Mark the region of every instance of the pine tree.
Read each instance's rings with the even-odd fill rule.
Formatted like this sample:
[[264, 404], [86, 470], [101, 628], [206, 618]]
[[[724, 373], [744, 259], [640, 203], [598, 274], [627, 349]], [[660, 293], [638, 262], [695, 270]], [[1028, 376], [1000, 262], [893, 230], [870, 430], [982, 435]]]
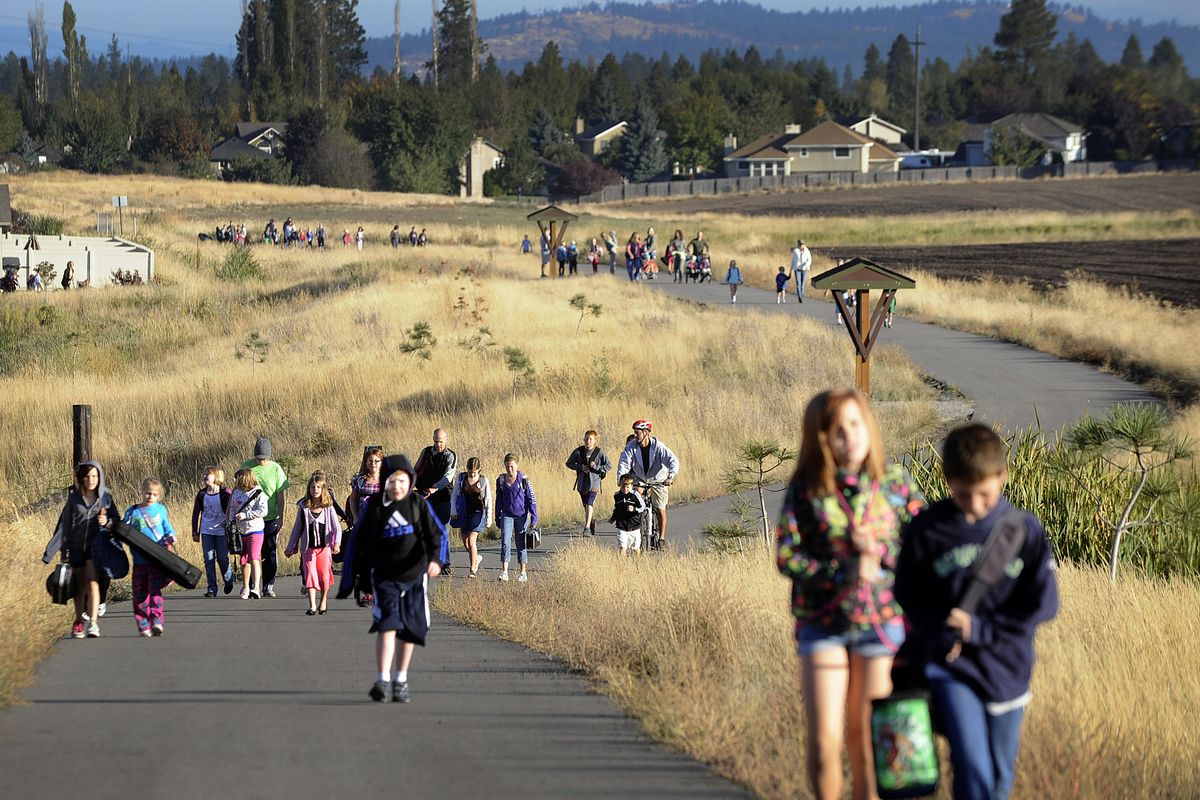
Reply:
[[998, 49], [997, 58], [1001, 63], [1014, 69], [1022, 79], [1028, 78], [1034, 68], [1049, 52], [1056, 34], [1056, 18], [1053, 12], [1047, 9], [1045, 0], [1013, 0], [1009, 11], [1001, 18], [999, 28], [993, 40]]
[[915, 95], [914, 88], [916, 62], [910, 42], [904, 34], [900, 34], [895, 39], [889, 53], [886, 68], [886, 76], [889, 101], [889, 112], [895, 117], [901, 119], [911, 118]]
[[66, 71], [67, 95], [71, 119], [76, 120], [78, 111], [79, 93], [83, 64], [86, 60], [84, 56], [86, 45], [86, 38], [81, 38], [76, 29], [76, 16], [70, 2], [66, 0], [63, 6], [61, 31], [64, 42], [64, 59]]
[[658, 134], [658, 117], [652, 105], [644, 99], [639, 101], [620, 141], [620, 159], [621, 171], [630, 181], [639, 182], [648, 181], [662, 172], [667, 166], [667, 158], [662, 140]]
[[546, 156], [547, 151], [563, 141], [564, 137], [554, 120], [546, 109], [539, 107], [535, 113], [528, 129], [528, 138], [534, 151], [540, 155]]
[[469, 86], [478, 76], [478, 64], [476, 60], [486, 47], [476, 34], [477, 26], [474, 14], [474, 4], [469, 0], [445, 0], [437, 15], [438, 57], [436, 86]]
[[1122, 54], [1120, 63], [1123, 68], [1129, 71], [1135, 71], [1143, 69], [1146, 65], [1139, 39], [1135, 34], [1131, 34], [1127, 41]]

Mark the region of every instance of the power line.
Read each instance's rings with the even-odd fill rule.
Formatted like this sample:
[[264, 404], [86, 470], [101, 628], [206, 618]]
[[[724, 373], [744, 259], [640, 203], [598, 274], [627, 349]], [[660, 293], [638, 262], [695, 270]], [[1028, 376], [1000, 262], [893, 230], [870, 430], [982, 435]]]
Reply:
[[[221, 44], [210, 42], [205, 42], [144, 34], [131, 33], [81, 26], [76, 26], [77, 31], [118, 36], [119, 39], [138, 39], [177, 44], [181, 44], [220, 49], [232, 49], [235, 45], [228, 42]], [[6, 14], [0, 14], [0, 19], [4, 19], [22, 22], [26, 22], [27, 18]], [[46, 20], [46, 27], [61, 30], [61, 25]]]

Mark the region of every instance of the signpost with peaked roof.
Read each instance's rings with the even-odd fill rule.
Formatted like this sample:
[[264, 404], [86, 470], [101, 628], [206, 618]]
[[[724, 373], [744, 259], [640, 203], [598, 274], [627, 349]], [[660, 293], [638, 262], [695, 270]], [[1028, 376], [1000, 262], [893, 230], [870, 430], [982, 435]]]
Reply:
[[[537, 222], [543, 241], [547, 243], [552, 258], [562, 240], [566, 229], [570, 222], [578, 219], [578, 217], [555, 206], [551, 205], [527, 215], [527, 219]], [[546, 277], [546, 262], [542, 261], [542, 278]], [[555, 227], [561, 222], [561, 227]]]
[[[812, 278], [811, 285], [818, 290], [830, 290], [855, 347], [856, 385], [865, 395], [870, 393], [870, 356], [886, 316], [887, 309], [897, 290], [915, 288], [915, 280], [863, 258], [855, 258]], [[843, 291], [854, 291], [856, 295], [855, 317], [852, 323], [849, 309], [843, 297]], [[882, 292], [880, 302], [872, 314], [869, 294], [873, 288]]]

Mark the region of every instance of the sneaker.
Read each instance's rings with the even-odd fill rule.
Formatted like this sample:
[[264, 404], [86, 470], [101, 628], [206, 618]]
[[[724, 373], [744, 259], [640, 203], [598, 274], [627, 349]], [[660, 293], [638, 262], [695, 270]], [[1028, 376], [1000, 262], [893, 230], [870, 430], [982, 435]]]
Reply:
[[392, 691], [392, 702], [407, 703], [411, 702], [411, 697], [407, 681], [401, 682], [398, 681], [393, 684]]
[[72, 628], [72, 637], [76, 639], [83, 639], [85, 636], [85, 625], [83, 620], [79, 619], [74, 622]]
[[231, 593], [234, 587], [233, 581], [229, 581], [224, 583], [223, 594], [227, 595]]
[[276, 593], [273, 585], [268, 585], [265, 590], [265, 596], [269, 598], [276, 598]]
[[477, 556], [471, 568], [471, 572], [477, 573], [480, 566], [482, 562], [483, 558], [482, 556]]
[[499, 577], [499, 581], [505, 582], [509, 582], [509, 575], [506, 571], [501, 573]]
[[444, 577], [450, 577], [452, 574], [452, 566], [449, 563], [441, 565], [441, 575]]
[[468, 578], [470, 579], [474, 579], [478, 577], [478, 574], [476, 570], [473, 570], [468, 573]]
[[249, 598], [257, 600], [261, 599], [261, 596], [257, 590], [249, 590]]
[[591, 524], [590, 522], [589, 531], [590, 535], [594, 537], [596, 534], [596, 524], [594, 520]]
[[162, 636], [164, 633], [164, 627], [160, 624], [156, 624], [151, 627], [151, 634], [156, 637]]
[[214, 598], [217, 596], [217, 592], [215, 588], [211, 588], [206, 591], [204, 595], [205, 598]]
[[100, 603], [98, 607], [98, 617], [104, 617], [106, 613], [106, 603]]
[[240, 595], [241, 599], [246, 600], [250, 598], [250, 592], [248, 588], [242, 590]]
[[374, 702], [386, 703], [391, 701], [392, 697], [391, 686], [391, 682], [387, 681], [377, 680], [369, 692], [369, 696]]
[[521, 582], [523, 583], [528, 581], [528, 575], [524, 572], [520, 572], [517, 578], [517, 582]]
[[149, 638], [153, 635], [149, 629], [145, 629], [140, 631], [140, 636], [144, 638]]
[[86, 638], [99, 638], [100, 632], [98, 624], [93, 622], [86, 628]]

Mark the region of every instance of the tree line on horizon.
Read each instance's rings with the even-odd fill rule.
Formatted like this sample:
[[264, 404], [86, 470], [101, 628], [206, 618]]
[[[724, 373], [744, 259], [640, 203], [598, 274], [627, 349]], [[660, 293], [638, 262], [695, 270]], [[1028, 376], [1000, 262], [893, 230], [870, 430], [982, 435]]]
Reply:
[[[89, 172], [143, 171], [191, 177], [209, 177], [208, 152], [241, 121], [286, 121], [285, 158], [237, 162], [225, 178], [433, 193], [457, 193], [460, 161], [474, 135], [490, 139], [506, 151], [505, 164], [487, 175], [489, 193], [533, 193], [543, 186], [551, 165], [562, 194], [582, 194], [619, 179], [646, 180], [675, 165], [683, 175], [720, 169], [727, 133], [744, 143], [795, 122], [807, 129], [829, 118], [872, 113], [913, 129], [918, 63], [912, 40], [901, 33], [885, 53], [873, 44], [865, 48], [861, 71], [835, 71], [819, 58], [793, 60], [749, 49], [704, 52], [696, 63], [683, 56], [609, 55], [598, 63], [567, 59], [553, 40], [520, 71], [502, 71], [477, 35], [471, 0], [441, 0], [437, 18], [436, 56], [419, 75], [379, 67], [365, 76], [365, 32], [357, 17], [357, 0], [244, 0], [234, 60], [212, 54], [184, 70], [123, 55], [115, 35], [103, 54], [91, 55], [69, 0], [62, 9], [62, 50], [52, 58], [42, 9], [29, 16], [30, 54], [8, 53], [0, 64], [0, 151], [29, 155], [43, 143], [69, 151], [64, 165]], [[1047, 112], [1080, 124], [1089, 132], [1088, 156], [1096, 160], [1139, 160], [1160, 156], [1165, 133], [1200, 116], [1200, 89], [1170, 37], [1158, 40], [1146, 56], [1136, 36], [1130, 36], [1119, 62], [1105, 63], [1087, 39], [1057, 38], [1056, 19], [1043, 0], [1015, 0], [1000, 21], [992, 46], [978, 49], [953, 66], [941, 58], [923, 60], [920, 80], [921, 144], [953, 150], [971, 121], [987, 122], [1010, 112]], [[624, 120], [627, 134], [594, 162], [582, 154], [571, 137], [577, 118], [587, 125]], [[1014, 146], [1002, 156], [1017, 161], [1030, 155]], [[1200, 143], [1193, 137], [1188, 154], [1200, 156]]]

